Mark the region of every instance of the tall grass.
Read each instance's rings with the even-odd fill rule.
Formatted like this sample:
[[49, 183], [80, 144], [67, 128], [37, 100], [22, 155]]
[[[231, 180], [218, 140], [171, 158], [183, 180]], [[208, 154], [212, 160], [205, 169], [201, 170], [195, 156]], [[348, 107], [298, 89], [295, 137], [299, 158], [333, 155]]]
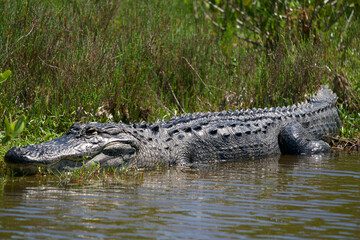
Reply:
[[[349, 26], [347, 33], [341, 36], [341, 44], [328, 36], [319, 44], [304, 42], [292, 43], [285, 35], [274, 51], [269, 52], [244, 46], [241, 42], [231, 42], [217, 35], [203, 16], [195, 17], [192, 11], [182, 0], [172, 1], [149, 1], [133, 0], [111, 1], [78, 1], [14, 0], [0, 1], [0, 71], [10, 69], [13, 73], [6, 83], [1, 84], [0, 112], [2, 119], [10, 113], [14, 115], [25, 114], [29, 120], [20, 145], [30, 142], [49, 139], [64, 131], [75, 121], [152, 121], [184, 112], [207, 111], [219, 111], [226, 109], [261, 107], [290, 104], [302, 100], [307, 93], [326, 83], [334, 87], [333, 80], [336, 74], [345, 79], [356, 97], [360, 96], [359, 69], [359, 30], [357, 26]], [[359, 110], [359, 105], [350, 106], [351, 100], [346, 100], [342, 110], [346, 115]], [[358, 120], [354, 120], [353, 128], [359, 128]]]
[[[195, 25], [193, 16], [186, 13], [187, 9], [181, 2], [167, 3], [160, 1], [143, 2], [139, 1], [100, 2], [86, 1], [51, 2], [43, 1], [12, 1], [1, 3], [3, 11], [1, 49], [1, 68], [13, 70], [13, 84], [5, 85], [2, 92], [7, 96], [3, 100], [4, 112], [23, 106], [28, 115], [33, 116], [47, 114], [70, 115], [73, 120], [90, 121], [99, 107], [103, 107], [114, 115], [114, 120], [149, 119], [171, 113], [173, 109], [192, 111], [196, 108], [195, 101], [188, 101], [192, 96], [196, 95], [207, 100], [214, 94], [202, 91], [203, 83], [196, 78], [190, 64], [203, 76], [213, 63], [212, 57], [217, 49], [210, 47], [217, 43], [209, 33], [202, 34], [201, 31], [206, 31], [206, 25], [202, 26]], [[208, 78], [206, 84], [217, 84], [215, 80]], [[203, 67], [199, 62], [206, 63]]]

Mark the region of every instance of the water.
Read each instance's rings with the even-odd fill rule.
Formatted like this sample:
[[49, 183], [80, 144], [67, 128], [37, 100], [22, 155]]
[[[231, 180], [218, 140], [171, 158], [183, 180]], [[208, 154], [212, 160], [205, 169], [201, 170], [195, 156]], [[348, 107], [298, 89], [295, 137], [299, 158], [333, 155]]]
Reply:
[[284, 156], [277, 158], [235, 163], [223, 164], [197, 170], [186, 171], [174, 168], [160, 172], [146, 172], [141, 179], [129, 179], [117, 185], [99, 185], [71, 187], [60, 186], [54, 178], [29, 177], [17, 179], [13, 182], [0, 185], [0, 239], [158, 239], [348, 239], [360, 239], [360, 153], [353, 153], [336, 152], [329, 155], [312, 157]]

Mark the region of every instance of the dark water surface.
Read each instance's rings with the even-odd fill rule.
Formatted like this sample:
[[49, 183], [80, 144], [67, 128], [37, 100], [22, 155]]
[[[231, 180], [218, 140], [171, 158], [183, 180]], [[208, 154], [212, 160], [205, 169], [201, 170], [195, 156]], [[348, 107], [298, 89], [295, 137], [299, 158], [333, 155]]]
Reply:
[[0, 239], [85, 239], [208, 239], [360, 239], [360, 153], [351, 153], [337, 152], [324, 156], [303, 157], [295, 156], [283, 156], [278, 158], [218, 165], [214, 167], [187, 172], [176, 168], [160, 172], [146, 172], [141, 180], [130, 180], [118, 185], [104, 185], [73, 187], [61, 187], [54, 178], [45, 181], [37, 177], [28, 177], [11, 182], [0, 184]]

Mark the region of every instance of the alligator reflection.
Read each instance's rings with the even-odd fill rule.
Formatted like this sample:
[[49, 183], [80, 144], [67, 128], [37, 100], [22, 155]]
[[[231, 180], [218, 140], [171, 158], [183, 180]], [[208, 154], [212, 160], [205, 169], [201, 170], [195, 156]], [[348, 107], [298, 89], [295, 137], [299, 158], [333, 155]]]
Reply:
[[288, 156], [213, 165], [196, 169], [184, 169], [176, 168], [155, 172], [145, 172], [141, 181], [134, 178], [117, 185], [74, 187], [66, 188], [58, 186], [55, 179], [42, 179], [31, 177], [5, 184], [0, 189], [0, 238], [12, 238], [16, 237], [41, 238], [52, 237], [65, 239], [82, 238], [181, 238], [196, 239], [269, 238], [291, 237], [304, 238], [338, 238], [342, 237], [353, 238], [359, 234], [360, 184], [360, 155], [332, 153], [327, 155], [315, 156]]

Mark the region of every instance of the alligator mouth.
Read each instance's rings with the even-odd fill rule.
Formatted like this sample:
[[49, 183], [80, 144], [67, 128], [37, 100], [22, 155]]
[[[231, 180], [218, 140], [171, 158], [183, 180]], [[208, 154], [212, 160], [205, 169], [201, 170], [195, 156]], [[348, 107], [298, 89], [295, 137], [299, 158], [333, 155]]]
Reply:
[[[8, 166], [12, 169], [18, 174], [26, 174], [31, 175], [36, 174], [40, 172], [47, 171], [70, 171], [77, 168], [82, 166], [85, 162], [98, 154], [99, 153], [95, 153], [91, 156], [78, 156], [74, 155], [70, 156], [55, 157], [54, 158], [55, 154], [50, 155], [47, 157], [42, 157], [40, 158], [36, 155], [30, 155], [35, 152], [31, 150], [33, 150], [29, 145], [30, 148], [25, 148], [15, 147], [9, 150], [4, 156], [4, 160]], [[39, 151], [39, 155], [41, 155], [42, 151]]]
[[52, 173], [57, 172], [65, 171], [65, 172], [74, 170], [78, 168], [83, 166], [83, 162], [79, 161], [64, 160], [60, 160], [59, 162], [54, 163], [51, 165], [28, 164], [22, 165], [18, 164], [10, 163], [7, 162], [8, 167], [9, 167], [13, 170], [16, 175], [35, 175], [39, 173], [43, 173], [48, 172]]
[[4, 160], [9, 167], [14, 170], [15, 173], [20, 174], [32, 175], [43, 172], [71, 171], [77, 168], [85, 166], [87, 168], [95, 165], [99, 165], [103, 168], [114, 167], [126, 167], [132, 159], [133, 160], [136, 156], [137, 150], [138, 149], [128, 143], [120, 142], [112, 142], [99, 149], [94, 149], [89, 153], [76, 153], [72, 152], [67, 154], [63, 153], [50, 153], [48, 152], [44, 154], [45, 150], [42, 150], [35, 145], [31, 145], [23, 148], [15, 147], [9, 150], [4, 156]]

